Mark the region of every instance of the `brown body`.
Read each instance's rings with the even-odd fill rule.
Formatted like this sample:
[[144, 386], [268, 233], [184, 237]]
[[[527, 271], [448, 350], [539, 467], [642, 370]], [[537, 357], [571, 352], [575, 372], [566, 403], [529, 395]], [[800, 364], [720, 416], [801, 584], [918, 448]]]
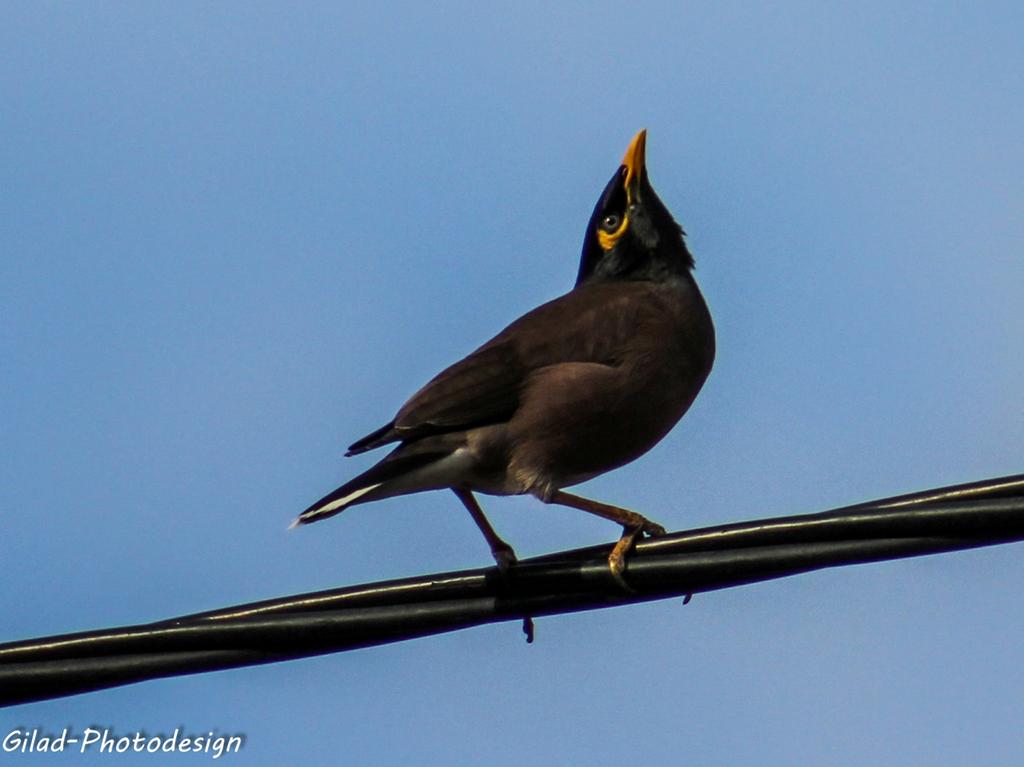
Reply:
[[396, 419], [397, 433], [420, 431], [433, 413], [444, 410], [448, 399], [466, 397], [466, 387], [458, 385], [467, 378], [478, 379], [481, 395], [493, 394], [489, 382], [497, 378], [517, 384], [495, 399], [485, 396], [493, 415], [510, 405], [513, 411], [507, 421], [468, 429], [464, 443], [473, 456], [476, 469], [462, 486], [493, 494], [529, 493], [548, 499], [552, 491], [574, 485], [634, 460], [661, 440], [687, 410], [710, 371], [714, 353], [714, 336], [708, 311], [691, 279], [668, 285], [642, 282], [623, 284], [601, 283], [570, 293], [527, 314], [472, 355], [445, 371], [410, 400]]

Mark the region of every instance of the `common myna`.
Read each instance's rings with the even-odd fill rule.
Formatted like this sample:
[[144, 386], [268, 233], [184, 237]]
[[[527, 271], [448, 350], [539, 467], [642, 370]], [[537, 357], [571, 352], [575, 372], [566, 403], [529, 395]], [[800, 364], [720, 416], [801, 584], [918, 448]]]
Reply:
[[512, 548], [495, 533], [474, 496], [474, 491], [494, 495], [532, 494], [544, 502], [570, 506], [620, 523], [625, 531], [608, 560], [614, 576], [621, 578], [625, 555], [638, 534], [664, 534], [663, 528], [637, 513], [573, 495], [562, 490], [635, 460], [662, 439], [690, 407], [712, 367], [716, 341], [710, 314], [692, 274], [694, 263], [682, 230], [650, 185], [645, 162], [646, 131], [642, 130], [631, 141], [622, 162], [603, 191], [587, 224], [577, 279], [572, 291], [525, 314], [467, 357], [444, 370], [409, 399], [390, 422], [354, 443], [345, 455], [352, 456], [395, 442], [397, 446], [375, 465], [310, 506], [294, 522], [302, 525], [332, 516], [353, 505], [414, 492], [450, 488], [474, 518], [501, 568], [516, 561]]

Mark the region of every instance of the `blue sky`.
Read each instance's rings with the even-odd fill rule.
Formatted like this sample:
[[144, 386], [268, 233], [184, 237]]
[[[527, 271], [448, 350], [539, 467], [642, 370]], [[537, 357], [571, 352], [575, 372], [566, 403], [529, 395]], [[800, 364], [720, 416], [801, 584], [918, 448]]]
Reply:
[[[96, 4], [7, 4], [0, 12], [0, 353], [0, 497], [3, 640], [140, 622], [277, 595], [487, 564], [490, 557], [472, 522], [449, 493], [384, 501], [288, 534], [295, 513], [371, 461], [341, 458], [345, 445], [383, 423], [420, 384], [525, 311], [571, 287], [588, 213], [634, 132], [647, 126], [650, 179], [686, 229], [718, 333], [717, 365], [691, 413], [656, 449], [636, 463], [580, 487], [579, 493], [642, 510], [671, 529], [800, 512], [1022, 470], [1024, 338], [1024, 14], [1017, 3], [689, 3], [436, 4]], [[241, 763], [516, 765], [610, 763], [908, 765], [1010, 764], [1023, 760], [1021, 547], [842, 569], [676, 601], [539, 620], [532, 647], [512, 623], [317, 659], [150, 683], [0, 711], [1, 728], [106, 725], [117, 731], [247, 733]], [[618, 530], [586, 515], [518, 498], [484, 500], [493, 522], [523, 556], [609, 541]]]

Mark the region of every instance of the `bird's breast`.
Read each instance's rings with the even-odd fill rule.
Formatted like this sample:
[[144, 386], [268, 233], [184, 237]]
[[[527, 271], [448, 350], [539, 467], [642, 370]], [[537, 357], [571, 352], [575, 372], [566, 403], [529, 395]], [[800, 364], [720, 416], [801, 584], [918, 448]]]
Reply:
[[672, 429], [693, 402], [709, 372], [714, 352], [714, 335], [707, 310], [698, 292], [651, 291], [631, 302], [628, 312], [621, 307], [611, 314], [616, 326], [610, 327], [605, 342], [616, 342], [611, 364], [592, 362], [564, 362], [534, 371], [527, 380], [517, 412], [509, 422], [510, 472], [525, 491], [544, 493], [588, 479], [629, 462], [648, 451]]

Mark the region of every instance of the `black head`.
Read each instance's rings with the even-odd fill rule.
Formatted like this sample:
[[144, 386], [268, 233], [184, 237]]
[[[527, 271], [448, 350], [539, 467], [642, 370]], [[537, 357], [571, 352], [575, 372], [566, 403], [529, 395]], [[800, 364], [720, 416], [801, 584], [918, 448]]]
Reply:
[[688, 272], [693, 266], [693, 260], [683, 238], [684, 232], [661, 201], [650, 184], [645, 163], [646, 130], [641, 130], [632, 140], [620, 166], [604, 190], [587, 225], [576, 286], [594, 281], [621, 280], [641, 280], [662, 281]]

